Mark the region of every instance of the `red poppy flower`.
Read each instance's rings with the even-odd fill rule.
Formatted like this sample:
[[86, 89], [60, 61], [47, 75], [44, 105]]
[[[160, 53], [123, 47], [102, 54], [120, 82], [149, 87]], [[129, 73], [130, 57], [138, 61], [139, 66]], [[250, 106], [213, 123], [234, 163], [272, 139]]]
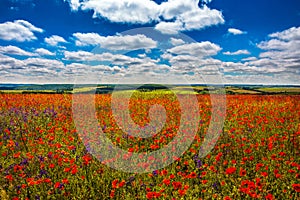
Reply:
[[186, 190], [178, 190], [180, 196], [184, 196], [186, 194]]
[[66, 178], [62, 180], [62, 183], [67, 184], [69, 183], [68, 179]]
[[168, 186], [170, 183], [170, 179], [165, 179], [164, 178], [163, 183]]
[[6, 179], [10, 181], [14, 180], [13, 179], [13, 177], [10, 173], [9, 175], [5, 176]]
[[274, 198], [274, 196], [272, 194], [268, 194], [265, 198], [268, 200], [273, 200]]
[[60, 182], [56, 182], [54, 186], [55, 188], [59, 188], [60, 184]]
[[115, 191], [113, 190], [111, 190], [110, 194], [110, 198], [114, 198], [115, 195]]
[[117, 188], [118, 186], [119, 180], [116, 179], [112, 181], [112, 188]]
[[182, 183], [180, 182], [172, 182], [172, 183], [174, 190], [180, 189], [182, 187]]
[[269, 176], [268, 175], [268, 173], [266, 172], [262, 172], [261, 175], [265, 177]]
[[125, 180], [123, 180], [119, 183], [119, 187], [123, 187], [125, 184]]
[[236, 168], [234, 167], [230, 167], [228, 168], [227, 169], [225, 173], [228, 174], [226, 175], [233, 174], [236, 170]]
[[246, 174], [246, 169], [245, 171], [242, 167], [239, 172], [240, 176], [245, 176]]
[[300, 184], [292, 184], [293, 189], [297, 192], [300, 192]]
[[168, 171], [166, 170], [161, 170], [161, 175], [167, 175]]

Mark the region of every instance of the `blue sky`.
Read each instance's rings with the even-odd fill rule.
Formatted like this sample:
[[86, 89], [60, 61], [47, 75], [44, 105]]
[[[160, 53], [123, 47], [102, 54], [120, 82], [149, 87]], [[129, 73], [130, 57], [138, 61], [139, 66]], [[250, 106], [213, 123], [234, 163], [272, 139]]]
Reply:
[[171, 82], [180, 82], [183, 77], [189, 83], [289, 84], [300, 84], [300, 1], [296, 0], [279, 1], [275, 0], [251, 1], [229, 0], [165, 0], [156, 1], [148, 0], [2, 0], [0, 7], [0, 83], [88, 83], [92, 82], [105, 83], [116, 83], [125, 80], [134, 82], [135, 78], [139, 77], [143, 80], [167, 80]]

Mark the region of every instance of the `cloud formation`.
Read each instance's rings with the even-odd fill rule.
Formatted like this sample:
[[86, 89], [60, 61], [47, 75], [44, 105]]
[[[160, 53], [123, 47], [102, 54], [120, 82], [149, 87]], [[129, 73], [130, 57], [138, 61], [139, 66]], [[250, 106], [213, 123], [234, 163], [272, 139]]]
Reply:
[[112, 22], [121, 23], [144, 24], [155, 22], [156, 23], [155, 29], [160, 31], [165, 34], [175, 34], [182, 31], [198, 30], [210, 26], [224, 23], [225, 21], [221, 12], [215, 9], [208, 8], [206, 4], [210, 2], [210, 0], [203, 1], [203, 6], [199, 8], [199, 0], [169, 0], [158, 4], [154, 1], [150, 0], [100, 0], [102, 1], [94, 0], [87, 0], [83, 1], [75, 0], [68, 0], [70, 6], [73, 11], [82, 10], [90, 10], [94, 11], [93, 18], [105, 18]]
[[1, 24], [0, 25], [0, 39], [8, 41], [13, 41], [22, 42], [36, 40], [37, 38], [34, 33], [35, 32], [42, 33], [43, 31], [43, 29], [39, 28], [24, 20], [16, 20], [12, 22], [9, 21]]
[[247, 50], [238, 50], [234, 52], [231, 52], [227, 51], [222, 54], [226, 55], [248, 55], [251, 53]]
[[39, 48], [35, 50], [36, 53], [42, 56], [45, 55], [49, 56], [53, 56], [56, 54], [54, 53], [49, 51], [49, 50], [43, 48]]
[[264, 60], [270, 62], [274, 65], [280, 67], [284, 67], [288, 70], [297, 74], [300, 75], [300, 38], [300, 27], [292, 27], [292, 28], [279, 32], [273, 33], [269, 35], [270, 40], [264, 41], [256, 45], [264, 51], [258, 56], [262, 59], [259, 60]]
[[235, 35], [247, 34], [246, 33], [245, 31], [238, 30], [240, 29], [233, 28], [229, 28], [228, 31], [228, 33]]
[[133, 35], [127, 35], [105, 36], [107, 37], [98, 35], [100, 34], [94, 33], [75, 33], [72, 35], [76, 38], [75, 42], [77, 46], [86, 46], [90, 45], [94, 46], [99, 45], [103, 48], [111, 50], [130, 50], [145, 49], [149, 49], [154, 48], [157, 46], [157, 42], [152, 39], [141, 34]]
[[[141, 34], [133, 35], [124, 35], [102, 36], [96, 33], [74, 33], [72, 38], [76, 45], [73, 51], [69, 50], [61, 50], [57, 51], [58, 57], [50, 57], [57, 54], [43, 48], [38, 48], [27, 51], [17, 46], [0, 46], [0, 65], [1, 79], [11, 83], [14, 80], [22, 80], [26, 82], [73, 82], [76, 77], [83, 82], [101, 81], [101, 83], [115, 83], [125, 77], [140, 74], [145, 75], [145, 81], [157, 76], [162, 77], [166, 77], [166, 80], [173, 77], [175, 84], [178, 76], [184, 77], [192, 83], [199, 83], [199, 77], [216, 77], [216, 75], [224, 73], [224, 83], [295, 83], [299, 82], [300, 72], [299, 28], [291, 28], [283, 31], [270, 34], [268, 40], [260, 42], [257, 46], [263, 51], [256, 57], [253, 56], [245, 58], [240, 61], [231, 62], [227, 62], [217, 59], [222, 47], [209, 41], [195, 42], [188, 42], [180, 38], [171, 37], [165, 41], [167, 45], [165, 49], [161, 49], [158, 53], [154, 51], [142, 51], [135, 55], [124, 55], [114, 50], [131, 50], [144, 49], [144, 50], [161, 47], [161, 43]], [[113, 50], [100, 53], [95, 53], [82, 50], [99, 44], [103, 49]], [[234, 52], [222, 52], [226, 55], [250, 55], [249, 51], [245, 49], [241, 49]], [[61, 40], [51, 36], [48, 41], [58, 44]], [[213, 78], [206, 81], [213, 83]], [[21, 58], [17, 56], [28, 56]], [[51, 37], [54, 41], [50, 41]]]
[[35, 56], [35, 54], [24, 50], [20, 48], [15, 46], [10, 45], [8, 46], [0, 46], [0, 53], [12, 55], [27, 56]]
[[53, 46], [57, 46], [59, 42], [60, 43], [67, 43], [67, 42], [63, 37], [55, 35], [50, 36], [52, 37], [46, 38], [44, 40], [48, 45]]
[[167, 50], [168, 52], [173, 54], [190, 55], [202, 58], [205, 57], [207, 57], [215, 55], [221, 50], [221, 47], [219, 45], [212, 43], [208, 41], [203, 41], [205, 42], [196, 43], [192, 43], [180, 45]]

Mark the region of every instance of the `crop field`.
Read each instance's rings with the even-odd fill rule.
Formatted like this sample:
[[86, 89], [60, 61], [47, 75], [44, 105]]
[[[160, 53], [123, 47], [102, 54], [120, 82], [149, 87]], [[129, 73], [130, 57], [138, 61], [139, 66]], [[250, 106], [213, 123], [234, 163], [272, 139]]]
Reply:
[[[300, 95], [271, 95], [239, 94], [226, 96], [226, 113], [224, 125], [217, 142], [213, 149], [203, 158], [198, 156], [201, 146], [211, 122], [211, 102], [210, 95], [202, 94], [197, 94], [200, 120], [197, 126], [197, 131], [192, 143], [182, 156], [166, 167], [145, 173], [128, 173], [108, 167], [105, 163], [110, 162], [118, 163], [120, 159], [130, 159], [131, 153], [152, 152], [163, 148], [175, 138], [180, 125], [181, 108], [175, 94], [151, 91], [152, 92], [135, 92], [130, 100], [129, 109], [131, 119], [140, 126], [144, 126], [150, 122], [149, 113], [150, 106], [156, 104], [162, 105], [166, 111], [166, 123], [158, 133], [148, 138], [134, 137], [118, 126], [116, 117], [112, 113], [111, 104], [112, 94], [95, 94], [96, 119], [99, 125], [84, 133], [77, 131], [72, 108], [72, 94], [12, 94], [6, 93], [0, 94], [0, 199], [97, 199], [101, 200], [108, 199], [153, 199], [178, 200], [183, 199], [194, 200], [218, 199], [222, 200], [237, 199], [300, 199]], [[85, 142], [89, 139], [90, 134], [98, 130], [102, 130], [103, 134], [116, 146], [128, 152], [128, 157], [113, 156], [108, 160], [101, 160], [92, 155], [88, 146]], [[83, 107], [90, 94], [79, 94]], [[127, 109], [122, 104], [123, 100], [121, 94], [117, 101], [120, 110]], [[190, 93], [182, 93], [182, 97], [188, 106]], [[81, 120], [79, 126], [88, 126], [89, 121]]]

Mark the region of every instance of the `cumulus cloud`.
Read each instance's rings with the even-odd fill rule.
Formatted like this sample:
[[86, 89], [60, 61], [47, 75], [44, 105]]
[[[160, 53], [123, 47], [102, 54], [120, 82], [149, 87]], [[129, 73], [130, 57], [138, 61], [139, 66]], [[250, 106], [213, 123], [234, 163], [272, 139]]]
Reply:
[[246, 32], [244, 31], [238, 30], [240, 29], [233, 28], [229, 28], [228, 31], [228, 33], [235, 35], [246, 34]]
[[[221, 12], [217, 10], [208, 8], [209, 7], [205, 6], [199, 9], [198, 4], [189, 4], [185, 8], [184, 1], [182, 7], [175, 8], [173, 7], [167, 9], [168, 12], [163, 14], [166, 19], [176, 19], [172, 22], [167, 22], [163, 21], [159, 22], [155, 27], [155, 29], [165, 34], [176, 34], [180, 31], [184, 31], [197, 30], [202, 29], [206, 27], [219, 24], [223, 24], [225, 21], [223, 17]], [[171, 1], [165, 2], [170, 3]], [[186, 1], [189, 2], [191, 1]]]
[[90, 52], [84, 51], [65, 51], [64, 53], [64, 57], [66, 60], [73, 61], [95, 61], [104, 62], [108, 63], [107, 62], [111, 63], [115, 65], [127, 66], [140, 64], [145, 63], [156, 63], [157, 61], [145, 56], [141, 58], [133, 57], [128, 56], [120, 54], [105, 53], [99, 54], [95, 54]]
[[226, 51], [228, 52], [223, 52], [224, 55], [248, 55], [251, 53], [247, 50], [237, 50], [239, 51], [232, 52]]
[[159, 7], [154, 1], [148, 0], [121, 0], [123, 1], [117, 0], [100, 0], [102, 1], [94, 0], [88, 0], [83, 2], [81, 6], [82, 10], [94, 10], [94, 14], [93, 17], [103, 17], [113, 22], [121, 22], [136, 23], [143, 24], [148, 23], [154, 20], [158, 20], [159, 12]]
[[294, 27], [290, 28], [281, 32], [278, 32], [270, 34], [269, 37], [276, 38], [277, 38], [281, 40], [285, 40], [289, 41], [294, 40], [292, 41], [296, 40], [300, 40], [300, 27]]
[[46, 49], [42, 48], [39, 48], [35, 50], [36, 53], [42, 56], [42, 55], [46, 55], [51, 56], [55, 55], [55, 54]]
[[174, 35], [178, 33], [179, 31], [183, 30], [183, 26], [182, 22], [178, 21], [172, 22], [167, 22], [163, 21], [159, 23], [155, 26], [155, 29], [159, 31], [164, 34]]
[[53, 59], [39, 58], [29, 58], [24, 60], [23, 61], [24, 65], [28, 68], [46, 68], [50, 70], [55, 71], [59, 69], [63, 69], [64, 67], [64, 63], [58, 60]]
[[34, 56], [35, 54], [24, 50], [20, 48], [15, 46], [10, 45], [8, 46], [0, 46], [0, 53], [13, 55], [28, 56]]
[[202, 58], [205, 57], [207, 57], [215, 55], [221, 50], [221, 47], [219, 45], [212, 43], [208, 41], [203, 41], [205, 42], [196, 43], [192, 43], [180, 45], [167, 50], [169, 53], [176, 54], [181, 54], [190, 55]]
[[242, 61], [253, 61], [258, 59], [259, 58], [253, 56], [251, 57], [243, 58]]
[[74, 33], [73, 35], [75, 38], [76, 39], [75, 44], [78, 46], [87, 46], [91, 45], [93, 46], [100, 45], [100, 41], [103, 40], [103, 36], [98, 35], [100, 34], [94, 33]]
[[39, 28], [24, 20], [16, 20], [12, 22], [7, 22], [0, 24], [0, 39], [10, 41], [15, 41], [22, 42], [35, 40], [37, 39], [34, 33], [35, 32], [42, 33], [43, 31], [43, 29]]
[[58, 71], [63, 70], [64, 70], [64, 64], [60, 61], [51, 59], [39, 58], [29, 58], [22, 60], [7, 56], [0, 56], [0, 69], [4, 71], [8, 74], [9, 74], [9, 77], [0, 77], [5, 81], [13, 80], [12, 81], [12, 82], [16, 82], [16, 77], [18, 81], [19, 80], [27, 79], [27, 83], [36, 80], [39, 82], [49, 78], [50, 82], [55, 76], [57, 76]]
[[100, 0], [102, 1], [94, 0], [87, 0], [83, 1], [75, 0], [67, 0], [69, 3], [72, 10], [75, 11], [79, 9], [84, 10], [93, 10], [94, 12], [93, 17], [105, 18], [112, 22], [121, 23], [145, 24], [153, 22], [157, 23], [155, 28], [165, 34], [175, 34], [181, 31], [186, 31], [205, 28], [205, 27], [224, 23], [224, 19], [221, 12], [215, 9], [208, 8], [206, 4], [210, 2], [210, 0], [205, 0], [203, 6], [199, 7], [199, 0], [169, 0], [158, 4], [154, 1], [150, 0]]
[[77, 11], [81, 5], [81, 4], [79, 0], [64, 0], [65, 3], [67, 1], [69, 4], [72, 11]]
[[102, 49], [103, 48], [111, 50], [130, 50], [145, 49], [149, 49], [154, 48], [157, 46], [157, 42], [152, 39], [141, 34], [133, 35], [125, 35], [107, 36], [105, 37], [100, 35], [96, 33], [75, 33], [72, 35], [76, 38], [75, 42], [77, 46], [81, 46], [94, 45], [92, 46], [100, 45]]
[[50, 36], [52, 37], [46, 38], [44, 39], [46, 43], [52, 46], [57, 46], [58, 43], [65, 43], [67, 42], [63, 37], [55, 35]]
[[185, 43], [186, 42], [179, 38], [173, 38], [173, 36], [170, 40], [171, 44], [174, 46], [181, 45]]
[[262, 61], [266, 61], [271, 62], [275, 65], [279, 67], [285, 67], [286, 69], [299, 74], [300, 64], [300, 48], [299, 50], [300, 42], [300, 27], [293, 27], [286, 30], [279, 32], [273, 33], [269, 35], [270, 39], [271, 40], [263, 41], [257, 45], [260, 48], [265, 51], [259, 55], [260, 59], [256, 62]]

